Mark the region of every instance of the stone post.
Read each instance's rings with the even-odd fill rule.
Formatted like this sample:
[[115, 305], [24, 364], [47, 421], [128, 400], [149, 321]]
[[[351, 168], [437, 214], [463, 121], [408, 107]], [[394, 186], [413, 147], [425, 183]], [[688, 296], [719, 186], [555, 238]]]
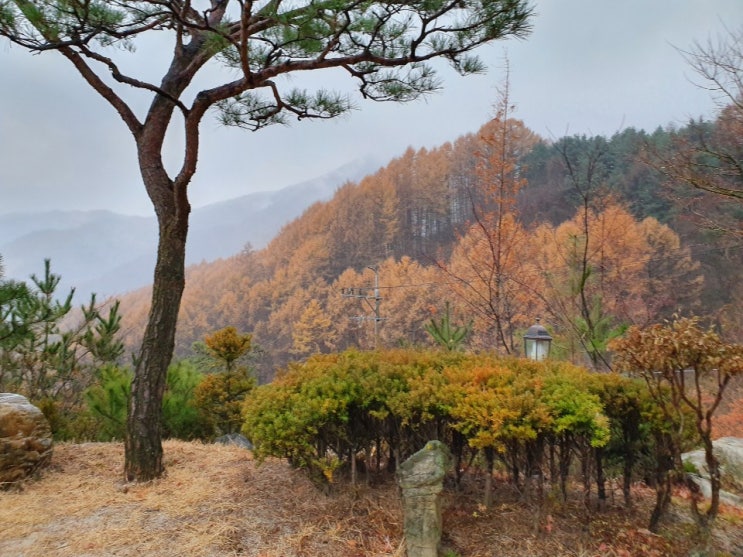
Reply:
[[436, 440], [427, 443], [425, 447], [400, 465], [398, 473], [398, 480], [403, 493], [404, 521], [404, 529], [407, 557], [437, 557], [442, 533], [442, 520], [440, 494], [443, 488], [443, 480], [453, 460], [447, 446]]

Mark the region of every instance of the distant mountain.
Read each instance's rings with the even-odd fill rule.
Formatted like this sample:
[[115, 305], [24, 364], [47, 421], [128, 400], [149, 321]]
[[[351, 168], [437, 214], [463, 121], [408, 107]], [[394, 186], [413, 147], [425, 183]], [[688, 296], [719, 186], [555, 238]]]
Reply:
[[[62, 276], [60, 292], [64, 293], [75, 286], [77, 303], [84, 303], [92, 292], [96, 292], [100, 298], [122, 293], [151, 283], [157, 244], [157, 226], [154, 217], [128, 216], [101, 210], [97, 211], [58, 211], [35, 213], [16, 213], [0, 215], [0, 251], [2, 255], [6, 279], [27, 280], [31, 274], [42, 274], [44, 259], [50, 259], [52, 271]], [[249, 243], [256, 249], [263, 247], [278, 233], [282, 226], [298, 216], [313, 203], [329, 199], [344, 182], [360, 180], [379, 166], [371, 160], [360, 160], [344, 166], [326, 175], [278, 190], [259, 192], [194, 209], [191, 216], [187, 254], [187, 265], [235, 255]]]
[[[0, 216], [0, 251], [2, 255], [7, 279], [26, 280], [33, 274], [42, 275], [44, 259], [50, 259], [52, 272], [62, 276], [59, 293], [66, 294], [70, 287], [76, 286], [76, 302], [85, 303], [91, 292], [96, 290], [102, 297], [116, 292], [98, 279], [110, 270], [122, 266], [125, 272], [121, 276], [124, 286], [127, 278], [134, 280], [132, 287], [140, 286], [138, 268], [128, 264], [153, 251], [157, 228], [154, 218], [122, 215], [106, 211], [73, 211], [65, 212], [18, 214]], [[20, 224], [18, 228], [13, 227], [14, 222]]]
[[231, 256], [243, 249], [248, 242], [256, 249], [264, 247], [279, 231], [281, 227], [299, 216], [313, 203], [330, 199], [338, 188], [346, 181], [357, 181], [374, 171], [380, 166], [370, 159], [363, 159], [343, 166], [326, 175], [275, 191], [254, 193], [194, 210], [191, 216], [187, 252], [187, 264]]

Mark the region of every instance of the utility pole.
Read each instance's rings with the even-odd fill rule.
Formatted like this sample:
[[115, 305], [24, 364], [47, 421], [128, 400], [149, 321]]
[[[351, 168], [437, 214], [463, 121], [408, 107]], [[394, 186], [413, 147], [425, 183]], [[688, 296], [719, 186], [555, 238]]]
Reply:
[[[380, 305], [382, 299], [380, 293], [378, 268], [373, 266], [366, 267], [375, 273], [375, 278], [373, 291], [367, 288], [341, 288], [341, 296], [349, 298], [358, 298], [364, 300], [370, 308], [374, 312], [374, 316], [356, 316], [350, 318], [359, 321], [363, 321], [374, 320], [374, 349], [376, 350], [378, 346], [379, 332], [379, 323], [384, 319], [380, 315]], [[373, 306], [371, 300], [375, 300]]]

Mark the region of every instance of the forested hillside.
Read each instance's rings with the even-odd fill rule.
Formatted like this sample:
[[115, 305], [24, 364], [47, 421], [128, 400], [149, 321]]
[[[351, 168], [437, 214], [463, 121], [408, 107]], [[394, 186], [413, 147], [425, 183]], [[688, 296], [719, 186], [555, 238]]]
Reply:
[[[739, 233], [740, 204], [684, 186], [682, 177], [668, 171], [667, 163], [682, 155], [683, 146], [700, 133], [712, 140], [726, 134], [724, 117], [711, 124], [693, 123], [684, 129], [624, 130], [609, 138], [578, 136], [549, 140], [537, 136], [511, 115], [507, 97], [499, 102], [496, 115], [477, 132], [430, 150], [409, 149], [375, 174], [341, 187], [330, 201], [313, 204], [301, 217], [289, 223], [264, 250], [247, 249], [233, 257], [189, 268], [178, 331], [178, 354], [188, 355], [192, 343], [212, 331], [230, 325], [253, 334], [254, 342], [261, 350], [260, 374], [266, 380], [277, 367], [312, 354], [356, 346], [363, 348], [433, 344], [423, 325], [442, 317], [448, 301], [453, 324], [472, 325], [469, 347], [519, 354], [522, 332], [540, 316], [555, 338], [555, 348], [562, 356], [600, 369], [612, 366], [605, 345], [628, 325], [654, 323], [676, 314], [697, 314], [710, 319], [728, 337], [741, 340], [743, 291], [737, 279], [743, 269]], [[141, 290], [122, 299], [128, 343], [133, 346], [145, 322], [149, 293]]]

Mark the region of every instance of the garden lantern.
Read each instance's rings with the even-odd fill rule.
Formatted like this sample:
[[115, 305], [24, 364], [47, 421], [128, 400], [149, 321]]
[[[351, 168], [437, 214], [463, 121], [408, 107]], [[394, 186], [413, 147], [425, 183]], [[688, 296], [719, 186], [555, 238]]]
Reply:
[[539, 361], [544, 360], [549, 354], [552, 338], [545, 327], [540, 324], [540, 320], [538, 317], [536, 324], [532, 325], [526, 332], [524, 336], [524, 352], [526, 357], [532, 360]]

